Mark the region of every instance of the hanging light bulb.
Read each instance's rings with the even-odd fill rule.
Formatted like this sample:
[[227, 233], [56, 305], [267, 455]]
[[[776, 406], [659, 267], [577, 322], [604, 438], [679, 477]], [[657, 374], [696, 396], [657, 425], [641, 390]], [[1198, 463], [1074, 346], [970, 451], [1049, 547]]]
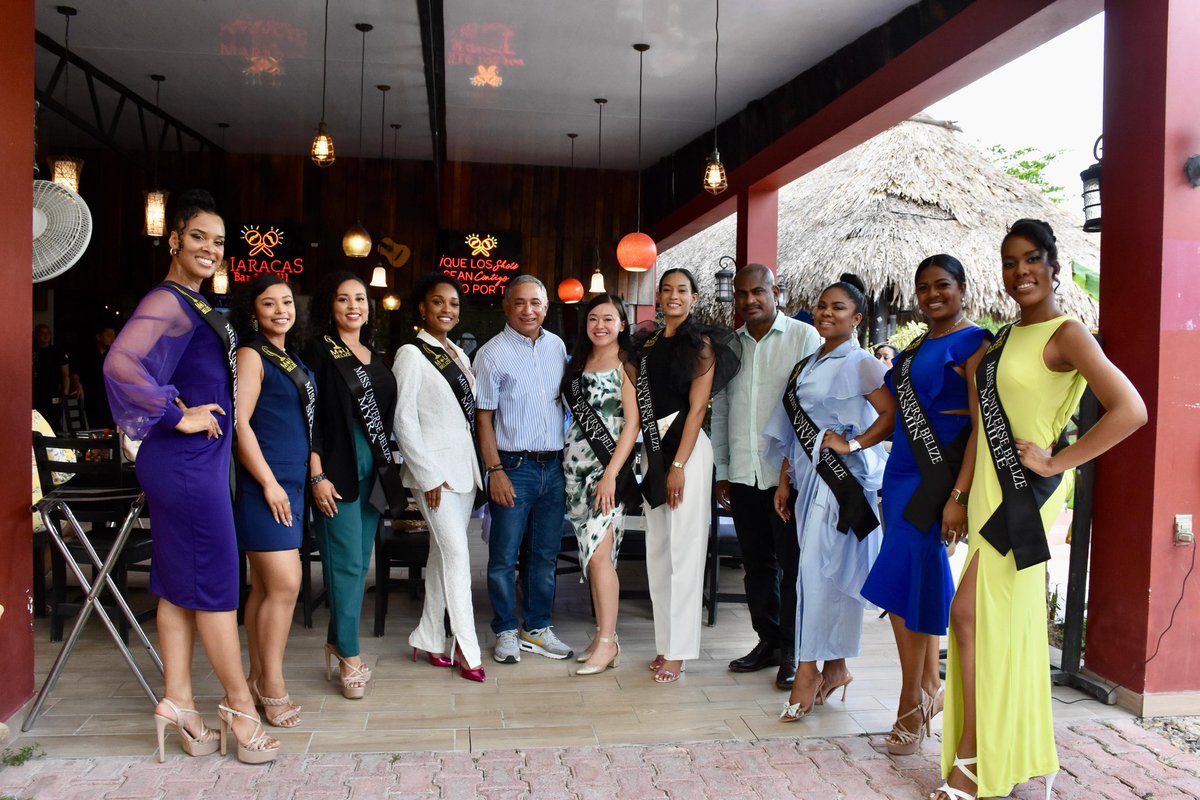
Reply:
[[[49, 159], [52, 181], [76, 193], [79, 189], [83, 160], [69, 155], [61, 155]], [[69, 33], [71, 18], [79, 13], [75, 8], [68, 6], [57, 6], [56, 11], [64, 16], [65, 22], [63, 70], [63, 81], [64, 85], [63, 106], [69, 108], [70, 56]]]
[[401, 305], [401, 300], [397, 295], [390, 293], [385, 295], [381, 302], [384, 309], [388, 311], [395, 311], [399, 309]]
[[606, 288], [603, 274], [599, 265], [597, 265], [591, 277], [589, 288], [589, 293], [596, 294], [606, 293]]
[[626, 235], [619, 242], [617, 248], [617, 260], [621, 267], [630, 272], [645, 272], [652, 268], [657, 258], [657, 248], [652, 238], [640, 231], [641, 217], [641, 188], [642, 184], [641, 169], [643, 74], [643, 57], [650, 45], [642, 43], [632, 45], [639, 54], [638, 134], [638, 160], [637, 231]]
[[375, 288], [387, 288], [388, 285], [386, 269], [381, 265], [376, 265], [373, 271], [369, 286]]
[[325, 118], [327, 71], [328, 20], [329, 10], [329, 0], [326, 0], [325, 6], [324, 25], [322, 81], [322, 105], [321, 118], [317, 129], [317, 133], [312, 142], [310, 153], [312, 161], [320, 168], [331, 166], [335, 160], [335, 149], [333, 139], [328, 133]]
[[703, 185], [704, 189], [711, 194], [718, 195], [725, 191], [728, 185], [725, 169], [720, 159], [719, 150], [717, 146], [718, 111], [719, 20], [720, 14], [720, 0], [716, 0], [716, 14], [715, 23], [716, 41], [714, 53], [713, 149], [708, 158], [704, 174]]
[[364, 258], [370, 255], [372, 247], [372, 242], [369, 232], [360, 222], [356, 222], [345, 232], [342, 243], [345, 255], [349, 257]]
[[[361, 215], [361, 182], [362, 142], [365, 64], [365, 34], [373, 29], [372, 25], [365, 23], [356, 23], [355, 28], [362, 33], [362, 47], [360, 67], [360, 101], [358, 163], [358, 179], [355, 183], [356, 205]], [[347, 257], [368, 257], [372, 248], [372, 242], [369, 231], [361, 224], [361, 216], [345, 233], [343, 239], [343, 250]]]

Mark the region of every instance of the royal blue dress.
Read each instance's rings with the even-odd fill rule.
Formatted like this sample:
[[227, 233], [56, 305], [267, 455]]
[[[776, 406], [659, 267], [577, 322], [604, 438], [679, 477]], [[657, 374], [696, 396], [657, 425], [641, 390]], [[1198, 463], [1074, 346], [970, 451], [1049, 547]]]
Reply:
[[[114, 343], [105, 361], [104, 374], [115, 421], [130, 437], [143, 439], [136, 460], [137, 477], [149, 501], [153, 557], [150, 574], [150, 591], [177, 606], [200, 611], [230, 611], [238, 608], [239, 590], [238, 554], [229, 482], [233, 421], [232, 389], [227, 354], [219, 337], [199, 313], [171, 289], [153, 289], [142, 301]], [[183, 434], [174, 429], [183, 415], [175, 403], [176, 397], [189, 407], [215, 403], [226, 413], [216, 416], [223, 434], [214, 439], [203, 433]]]
[[[302, 541], [309, 454], [308, 432], [297, 385], [283, 370], [263, 359], [264, 376], [260, 394], [250, 424], [265, 459], [276, 479], [287, 493], [293, 512], [293, 523], [291, 528], [276, 522], [258, 481], [239, 464], [238, 471], [238, 494], [235, 510], [238, 545], [243, 550], [255, 552], [283, 551], [298, 549]], [[312, 381], [312, 374], [296, 355], [290, 352], [289, 356], [298, 363]]]
[[[906, 627], [913, 632], [942, 636], [947, 632], [949, 611], [955, 588], [947, 554], [941, 538], [941, 513], [929, 530], [918, 530], [904, 516], [904, 511], [921, 482], [921, 475], [898, 411], [892, 448], [884, 474], [882, 498], [884, 525], [882, 549], [862, 589], [864, 599], [904, 619]], [[917, 354], [911, 369], [911, 382], [943, 448], [950, 446], [970, 425], [970, 415], [942, 413], [968, 409], [968, 381], [953, 368], [962, 366], [992, 335], [984, 328], [972, 327], [935, 339], [926, 339]], [[894, 369], [887, 374], [886, 384], [894, 396]]]

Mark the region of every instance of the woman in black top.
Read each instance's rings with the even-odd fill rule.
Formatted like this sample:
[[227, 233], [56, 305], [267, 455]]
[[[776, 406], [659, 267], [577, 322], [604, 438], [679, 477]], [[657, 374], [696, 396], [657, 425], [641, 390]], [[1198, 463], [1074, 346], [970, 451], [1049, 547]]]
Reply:
[[316, 377], [318, 398], [310, 468], [316, 536], [320, 549], [331, 614], [325, 653], [327, 680], [332, 676], [331, 659], [338, 660], [343, 694], [348, 699], [361, 699], [372, 673], [361, 660], [358, 633], [364, 591], [376, 530], [384, 503], [378, 483], [382, 473], [392, 469], [389, 440], [397, 395], [395, 379], [373, 347], [373, 332], [366, 284], [351, 272], [338, 272], [322, 280], [310, 304], [309, 317], [313, 337], [303, 355]]

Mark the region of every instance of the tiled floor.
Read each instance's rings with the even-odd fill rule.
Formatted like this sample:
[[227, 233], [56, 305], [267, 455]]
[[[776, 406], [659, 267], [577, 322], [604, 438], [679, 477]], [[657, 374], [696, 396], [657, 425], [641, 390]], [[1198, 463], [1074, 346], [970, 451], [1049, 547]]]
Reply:
[[[740, 676], [727, 671], [727, 661], [743, 654], [756, 642], [744, 604], [722, 604], [716, 627], [703, 629], [702, 655], [675, 685], [655, 685], [645, 665], [655, 654], [649, 600], [627, 600], [621, 606], [622, 667], [597, 676], [574, 677], [574, 661], [553, 661], [527, 653], [517, 666], [491, 662], [490, 615], [482, 573], [487, 551], [473, 536], [474, 595], [489, 681], [478, 685], [424, 662], [413, 663], [406, 641], [420, 606], [402, 593], [392, 594], [386, 637], [371, 636], [374, 590], [368, 592], [362, 624], [364, 656], [376, 671], [364, 701], [347, 701], [325, 680], [321, 654], [327, 611], [317, 611], [314, 630], [294, 626], [285, 668], [292, 697], [303, 706], [303, 723], [297, 731], [273, 731], [289, 753], [459, 751], [720, 740], [756, 740], [802, 736], [824, 737], [886, 732], [892, 723], [900, 678], [888, 622], [867, 615], [862, 656], [850, 662], [855, 678], [844, 703], [833, 701], [799, 724], [783, 725], [775, 718], [786, 695], [773, 687], [774, 670]], [[40, 720], [14, 744], [37, 743], [51, 756], [148, 755], [155, 749], [151, 708], [99, 623], [91, 620]], [[555, 619], [558, 635], [576, 647], [584, 647], [592, 628], [587, 590], [574, 574], [560, 577]], [[200, 707], [212, 725], [221, 690], [198, 651], [196, 689]], [[1129, 716], [1122, 710], [1086, 699], [1071, 705], [1054, 703], [1057, 720]], [[49, 643], [48, 626], [40, 620], [36, 630], [38, 684], [43, 679], [60, 647]], [[620, 567], [625, 587], [645, 588], [644, 563], [631, 560]], [[726, 569], [723, 586], [740, 585], [741, 573]], [[1056, 687], [1054, 696], [1077, 701], [1083, 694]], [[23, 715], [7, 721], [18, 736]], [[144, 593], [135, 592], [135, 604], [147, 602]], [[152, 686], [162, 686], [151, 668]]]

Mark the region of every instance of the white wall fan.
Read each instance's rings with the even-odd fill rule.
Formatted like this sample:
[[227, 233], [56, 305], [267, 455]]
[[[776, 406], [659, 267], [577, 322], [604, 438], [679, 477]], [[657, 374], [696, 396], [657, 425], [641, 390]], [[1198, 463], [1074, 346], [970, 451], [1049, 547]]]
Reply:
[[78, 194], [56, 183], [42, 180], [33, 180], [33, 283], [47, 281], [67, 271], [78, 261], [88, 246], [92, 232], [92, 218], [86, 203]]

